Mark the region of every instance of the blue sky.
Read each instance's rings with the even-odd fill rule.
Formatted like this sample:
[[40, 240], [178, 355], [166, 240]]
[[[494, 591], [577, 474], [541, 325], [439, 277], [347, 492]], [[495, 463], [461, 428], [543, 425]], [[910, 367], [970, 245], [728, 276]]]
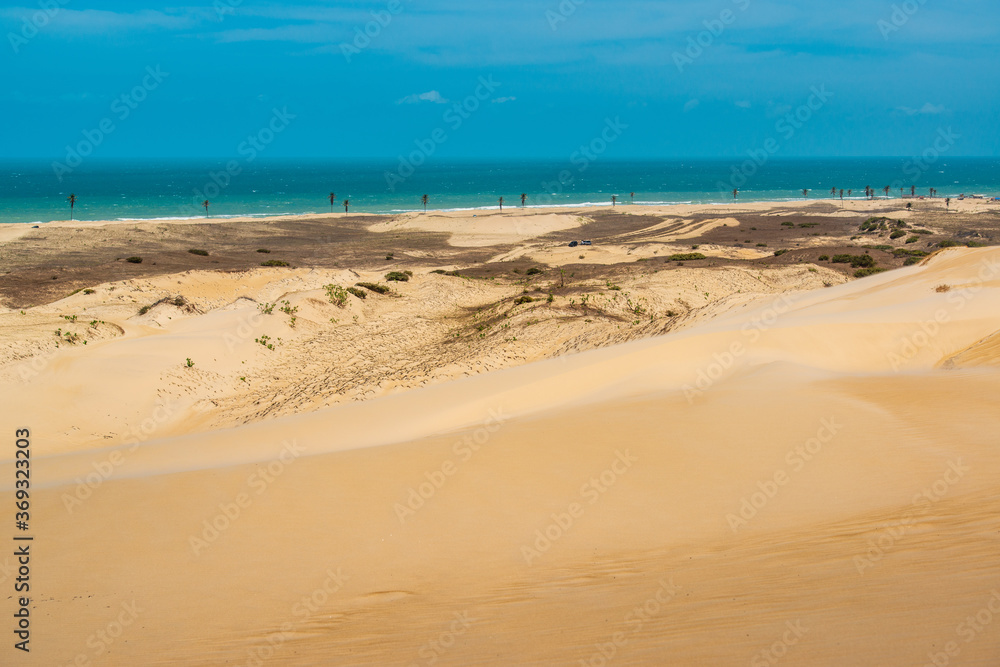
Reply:
[[[608, 158], [733, 157], [776, 144], [782, 156], [911, 156], [931, 146], [944, 127], [957, 137], [952, 154], [997, 156], [1000, 149], [1000, 4], [995, 0], [819, 1], [739, 0], [549, 0], [387, 0], [280, 5], [252, 0], [206, 0], [205, 4], [164, 9], [135, 2], [38, 0], [0, 9], [3, 132], [0, 157], [62, 158], [70, 147], [89, 140], [95, 157], [231, 157], [249, 137], [256, 137], [266, 157], [385, 158], [413, 151], [415, 141], [433, 141], [437, 158], [564, 158], [601, 135], [608, 118], [627, 127], [607, 150]], [[277, 109], [284, 119], [277, 133], [267, 132]], [[355, 38], [367, 28], [371, 41]]]

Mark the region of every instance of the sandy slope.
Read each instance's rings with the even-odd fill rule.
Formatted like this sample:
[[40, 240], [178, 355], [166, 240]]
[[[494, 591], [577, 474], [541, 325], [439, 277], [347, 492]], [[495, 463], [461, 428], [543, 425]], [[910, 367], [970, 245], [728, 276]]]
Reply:
[[[949, 250], [918, 266], [815, 292], [757, 300], [677, 333], [228, 430], [150, 440], [139, 447], [66, 453], [35, 459], [34, 652], [19, 664], [105, 664], [286, 664], [606, 664], [666, 664], [923, 665], [941, 651], [953, 651], [949, 664], [993, 665], [1000, 654], [1000, 592], [997, 554], [1000, 468], [997, 349], [990, 341], [1000, 328], [1000, 251]], [[25, 404], [17, 412], [42, 452], [50, 432], [40, 407]], [[12, 464], [0, 471], [4, 502], [10, 504]]]

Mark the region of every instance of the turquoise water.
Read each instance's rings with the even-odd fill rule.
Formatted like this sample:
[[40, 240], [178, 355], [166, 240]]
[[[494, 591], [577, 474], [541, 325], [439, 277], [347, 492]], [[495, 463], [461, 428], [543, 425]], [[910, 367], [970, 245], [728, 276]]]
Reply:
[[352, 212], [392, 213], [422, 209], [421, 195], [429, 195], [429, 209], [495, 208], [501, 195], [508, 206], [520, 206], [520, 193], [528, 194], [527, 206], [609, 205], [612, 195], [627, 204], [633, 191], [635, 204], [732, 202], [732, 190], [738, 187], [740, 201], [803, 200], [802, 189], [809, 189], [809, 199], [829, 197], [831, 188], [853, 189], [853, 198], [863, 198], [865, 185], [880, 190], [889, 184], [895, 197], [912, 185], [924, 196], [934, 187], [940, 197], [977, 194], [1000, 197], [1000, 159], [956, 157], [765, 160], [689, 160], [622, 162], [574, 156], [564, 161], [428, 163], [411, 169], [394, 161], [349, 163], [233, 161], [85, 162], [66, 174], [59, 174], [46, 162], [0, 162], [0, 223], [68, 220], [70, 192], [78, 196], [73, 217], [84, 220], [198, 218], [207, 215], [201, 203], [208, 198], [210, 217], [257, 216], [330, 212], [329, 192], [337, 194], [336, 212], [343, 213], [342, 200], [349, 199]]

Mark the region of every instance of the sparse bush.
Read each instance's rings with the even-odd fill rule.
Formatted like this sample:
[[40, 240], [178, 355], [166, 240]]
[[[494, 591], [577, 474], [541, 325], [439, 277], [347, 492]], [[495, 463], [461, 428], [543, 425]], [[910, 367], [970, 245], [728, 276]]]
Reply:
[[194, 366], [195, 365], [191, 358], [186, 358], [186, 367], [190, 368]]
[[788, 227], [794, 227], [795, 223], [789, 221], [781, 222], [781, 226]]
[[[431, 271], [432, 274], [445, 275], [447, 275], [448, 272], [442, 269], [437, 269], [439, 270], [435, 270]], [[520, 272], [516, 268], [514, 271], [516, 273]]]
[[705, 255], [701, 253], [684, 253], [680, 254], [671, 255], [666, 261], [694, 261], [708, 259]]
[[959, 243], [951, 239], [947, 239], [942, 241], [937, 245], [941, 248], [958, 247]]
[[209, 252], [205, 250], [199, 249], [190, 249], [187, 251], [191, 254], [201, 256], [209, 256]]
[[138, 315], [144, 315], [150, 311], [151, 307], [147, 305], [140, 308], [138, 312]]
[[261, 266], [266, 267], [289, 267], [290, 265], [289, 263], [281, 260], [269, 260], [262, 263], [261, 262]]
[[141, 264], [143, 260], [142, 257], [136, 256], [126, 258], [126, 260], [129, 263], [137, 264]]
[[820, 256], [819, 255], [818, 261], [828, 261], [830, 260], [830, 256], [825, 254]]
[[341, 308], [345, 307], [348, 295], [348, 290], [340, 286], [332, 284], [327, 284], [324, 288], [331, 303]]
[[912, 236], [908, 238], [907, 237], [906, 244], [910, 244], [918, 242], [921, 238], [918, 236]]
[[986, 244], [978, 241], [969, 241], [966, 245], [970, 248], [977, 248], [986, 247]]
[[256, 250], [257, 253], [268, 254], [271, 252], [269, 249], [263, 248], [261, 248]]
[[385, 255], [385, 260], [388, 261], [394, 260], [394, 255], [393, 253], [389, 253]]
[[388, 286], [375, 283], [365, 282], [356, 283], [356, 287], [361, 287], [373, 292], [384, 295], [388, 294], [392, 291]]
[[887, 269], [875, 267], [869, 267], [867, 268], [862, 268], [855, 272], [854, 277], [857, 278], [863, 278], [872, 275], [880, 273], [885, 271]]
[[527, 303], [530, 303], [534, 301], [532, 297], [525, 295], [518, 298], [513, 302], [515, 306]]
[[89, 288], [83, 290], [83, 294], [88, 295], [94, 294], [95, 292], [95, 290], [93, 289], [89, 289]]
[[907, 258], [904, 262], [904, 266], [909, 266], [914, 265], [920, 262], [922, 258], [914, 256], [912, 256]]
[[875, 266], [876, 262], [870, 255], [857, 255], [842, 254], [836, 255], [832, 258], [832, 263], [847, 263], [851, 264], [852, 268], [871, 268]]
[[389, 282], [406, 282], [410, 280], [410, 276], [405, 272], [393, 271], [395, 272], [390, 272], [385, 275], [385, 279]]
[[265, 302], [258, 304], [258, 308], [263, 314], [268, 315], [272, 314], [274, 308], [276, 304], [272, 303]]
[[350, 287], [345, 290], [349, 293], [360, 299], [364, 300], [367, 296], [367, 292], [363, 290], [356, 287]]
[[906, 236], [906, 232], [905, 232], [901, 230], [896, 230], [890, 234], [890, 239], [893, 240]]
[[779, 257], [785, 254], [790, 251], [787, 249], [779, 249], [774, 252], [774, 257]]
[[525, 273], [525, 275], [529, 276], [538, 275], [544, 272], [541, 269], [537, 267], [533, 267], [528, 269]]
[[936, 287], [935, 291], [939, 293], [945, 293], [950, 291], [951, 290], [951, 286], [946, 284], [943, 284]]

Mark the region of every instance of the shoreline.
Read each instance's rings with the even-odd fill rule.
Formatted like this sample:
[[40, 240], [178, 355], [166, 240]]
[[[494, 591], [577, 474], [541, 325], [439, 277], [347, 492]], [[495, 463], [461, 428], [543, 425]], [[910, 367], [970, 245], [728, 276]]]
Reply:
[[[625, 212], [637, 208], [652, 214], [674, 213], [682, 215], [723, 206], [730, 214], [741, 209], [751, 213], [783, 206], [808, 206], [823, 205], [836, 206], [842, 210], [861, 213], [877, 209], [891, 208], [895, 201], [904, 205], [899, 207], [905, 213], [905, 203], [921, 204], [925, 207], [931, 204], [938, 204], [945, 208], [945, 197], [903, 199], [873, 199], [860, 198], [830, 199], [798, 199], [740, 200], [733, 202], [624, 202], [614, 206], [607, 203], [586, 202], [582, 203], [549, 205], [504, 206], [503, 215], [529, 211], [533, 214], [574, 213], [621, 209]], [[207, 222], [270, 222], [350, 217], [366, 217], [387, 218], [428, 214], [454, 216], [480, 212], [502, 214], [497, 205], [467, 208], [411, 209], [382, 212], [355, 212], [293, 213], [272, 215], [264, 214], [244, 214], [208, 216], [98, 219], [67, 219], [46, 221], [0, 222], [0, 231], [6, 227], [39, 226], [79, 227], [123, 224], [165, 223], [174, 224], [197, 224]], [[968, 197], [962, 200], [951, 198], [951, 210], [966, 213], [980, 213], [979, 207], [999, 206], [995, 210], [1000, 210], [1000, 203], [991, 198], [974, 199]], [[5, 235], [0, 232], [0, 241], [5, 240]]]

